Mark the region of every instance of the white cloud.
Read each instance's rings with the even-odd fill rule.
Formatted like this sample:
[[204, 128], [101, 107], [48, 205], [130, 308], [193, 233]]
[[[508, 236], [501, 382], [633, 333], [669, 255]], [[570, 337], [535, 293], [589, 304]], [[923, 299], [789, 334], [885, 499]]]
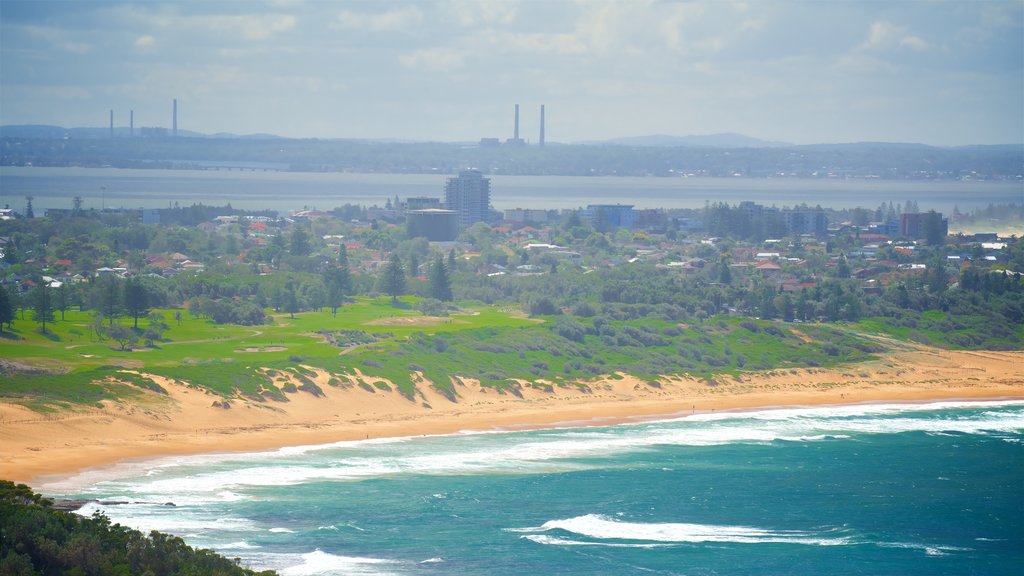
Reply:
[[863, 51], [884, 50], [896, 47], [906, 47], [918, 51], [928, 50], [928, 43], [919, 37], [909, 33], [906, 27], [895, 25], [888, 21], [882, 20], [871, 24], [868, 34], [868, 38], [857, 48]]
[[508, 0], [450, 0], [447, 7], [449, 12], [453, 14], [457, 22], [464, 27], [472, 27], [497, 24], [506, 25], [514, 22], [518, 11], [515, 3]]
[[465, 63], [466, 53], [461, 51], [449, 48], [428, 48], [401, 54], [398, 59], [402, 65], [409, 69], [424, 68], [434, 70], [450, 70], [461, 68]]
[[423, 22], [423, 13], [417, 6], [406, 6], [379, 13], [369, 13], [345, 11], [338, 14], [336, 20], [337, 24], [345, 28], [378, 32], [393, 32], [407, 30]]
[[134, 42], [134, 46], [141, 48], [146, 48], [150, 47], [154, 45], [156, 41], [155, 37], [151, 35], [143, 35], [137, 37]]

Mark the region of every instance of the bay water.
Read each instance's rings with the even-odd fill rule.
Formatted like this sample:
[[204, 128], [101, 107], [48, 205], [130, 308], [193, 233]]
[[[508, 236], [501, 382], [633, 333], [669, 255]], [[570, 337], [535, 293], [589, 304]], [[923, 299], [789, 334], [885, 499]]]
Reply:
[[[305, 208], [328, 210], [345, 204], [384, 206], [389, 199], [419, 196], [442, 198], [447, 174], [390, 174], [318, 173], [239, 170], [185, 170], [1, 166], [0, 171], [0, 205], [23, 211], [27, 197], [33, 197], [35, 213], [41, 214], [48, 208], [71, 209], [74, 197], [81, 197], [84, 209], [119, 208], [164, 208], [176, 204], [186, 207], [194, 203], [221, 206], [229, 203], [236, 208], [285, 212]], [[781, 207], [803, 204], [841, 209], [861, 206], [873, 210], [882, 203], [916, 201], [921, 210], [934, 210], [949, 215], [956, 208], [965, 213], [992, 205], [1024, 202], [1024, 180], [922, 180], [762, 178], [521, 176], [491, 175], [493, 208], [576, 209], [591, 204], [626, 203], [641, 208], [701, 208], [707, 201], [735, 204], [747, 200]]]
[[116, 522], [147, 531], [153, 529], [182, 536], [190, 545], [213, 549], [252, 568], [279, 570], [282, 575], [564, 575], [1019, 574], [1024, 566], [1024, 401], [897, 403], [692, 414], [670, 419], [612, 426], [510, 431], [470, 431], [451, 435], [369, 440], [241, 454], [212, 454], [125, 463], [41, 485], [44, 494], [128, 502], [86, 505], [79, 513], [103, 512]]

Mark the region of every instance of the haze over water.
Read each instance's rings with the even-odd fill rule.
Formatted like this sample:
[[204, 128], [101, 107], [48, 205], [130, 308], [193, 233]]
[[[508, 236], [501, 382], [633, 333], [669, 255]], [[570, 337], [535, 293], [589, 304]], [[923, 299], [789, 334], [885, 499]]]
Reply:
[[[388, 199], [416, 196], [442, 197], [447, 174], [376, 174], [190, 170], [149, 170], [102, 168], [52, 168], [0, 166], [0, 203], [23, 211], [26, 196], [34, 196], [34, 208], [39, 213], [48, 208], [71, 208], [74, 196], [82, 196], [84, 207], [164, 208], [175, 202], [183, 206], [198, 203], [255, 210], [269, 209], [284, 212], [305, 207], [327, 210], [346, 204], [383, 206]], [[748, 200], [774, 206], [817, 205], [835, 208], [877, 208], [882, 202], [915, 200], [923, 211], [932, 209], [949, 215], [956, 206], [963, 212], [990, 205], [1024, 202], [1024, 183], [1017, 181], [966, 181], [794, 179], [529, 176], [496, 176], [491, 176], [493, 208], [576, 209], [592, 203], [630, 203], [639, 208], [700, 208], [708, 201], [734, 204]]]

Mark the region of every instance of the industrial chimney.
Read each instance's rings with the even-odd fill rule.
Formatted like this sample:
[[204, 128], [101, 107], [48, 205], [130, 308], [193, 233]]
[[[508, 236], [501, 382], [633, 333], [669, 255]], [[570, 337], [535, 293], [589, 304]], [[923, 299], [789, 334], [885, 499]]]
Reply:
[[173, 137], [177, 137], [177, 100], [173, 98], [173, 105], [172, 128]]
[[109, 123], [110, 137], [113, 138], [114, 136], [114, 110], [112, 109], [110, 110], [109, 119]]
[[519, 104], [515, 105], [514, 130], [514, 142], [517, 143], [520, 141], [519, 132]]
[[130, 137], [134, 137], [134, 111], [130, 109]]
[[539, 145], [543, 147], [545, 143], [545, 106], [541, 104], [540, 109], [540, 124]]

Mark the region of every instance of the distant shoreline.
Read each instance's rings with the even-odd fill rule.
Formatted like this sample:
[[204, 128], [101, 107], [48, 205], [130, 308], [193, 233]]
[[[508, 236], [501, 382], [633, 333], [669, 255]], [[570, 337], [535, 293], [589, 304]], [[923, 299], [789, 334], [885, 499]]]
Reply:
[[321, 399], [300, 391], [289, 395], [289, 403], [235, 401], [230, 410], [212, 406], [219, 396], [168, 381], [160, 382], [169, 395], [146, 394], [132, 404], [104, 402], [102, 407], [85, 407], [47, 417], [13, 404], [0, 404], [0, 478], [29, 483], [38, 488], [57, 486], [77, 473], [101, 474], [110, 466], [174, 456], [262, 451], [360, 440], [460, 433], [466, 431], [508, 431], [541, 428], [599, 426], [682, 417], [689, 413], [786, 407], [959, 400], [1024, 399], [1024, 352], [953, 351], [926, 348], [893, 353], [877, 361], [831, 369], [814, 368], [747, 373], [737, 378], [720, 378], [714, 387], [701, 380], [679, 377], [664, 378], [658, 387], [624, 375], [589, 382], [591, 392], [556, 387], [550, 392], [523, 385], [521, 398], [469, 382], [457, 389], [460, 401], [453, 403], [427, 386], [420, 386], [422, 394], [413, 403], [396, 392], [369, 393], [358, 387], [328, 386], [331, 375], [321, 371], [316, 381], [326, 394]]

